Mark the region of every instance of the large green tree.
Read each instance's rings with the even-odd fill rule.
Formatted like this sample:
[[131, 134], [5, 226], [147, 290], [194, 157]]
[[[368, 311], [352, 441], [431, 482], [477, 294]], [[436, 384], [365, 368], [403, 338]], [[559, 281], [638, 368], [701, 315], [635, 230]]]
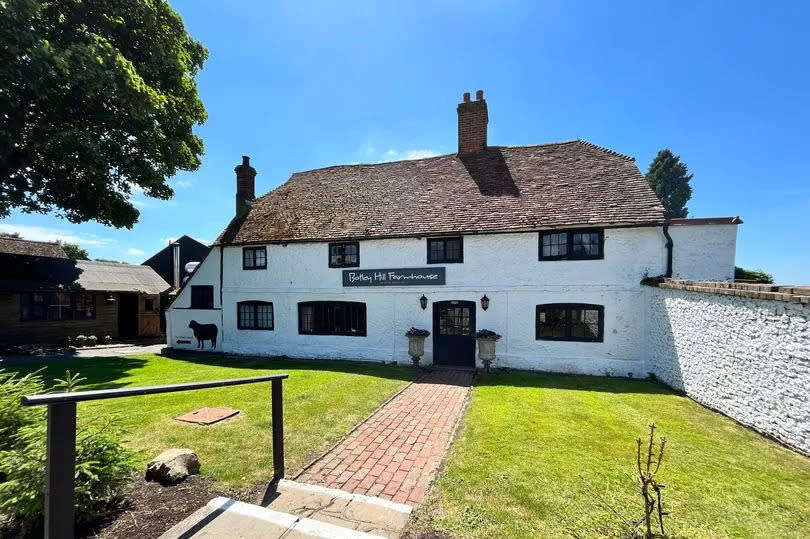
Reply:
[[204, 145], [191, 129], [208, 119], [194, 80], [208, 54], [205, 48], [186, 33], [181, 17], [163, 0], [0, 0], [0, 217], [7, 216], [12, 209], [42, 213], [54, 210], [72, 222], [96, 221], [117, 227], [131, 227], [140, 215], [129, 199], [134, 189], [148, 196], [166, 200], [174, 194], [165, 181], [179, 170], [197, 170]]
[[650, 165], [646, 178], [648, 182], [661, 201], [665, 209], [666, 216], [672, 218], [680, 218], [687, 217], [688, 213], [687, 203], [693, 193], [689, 183], [693, 176], [688, 170], [686, 164], [681, 161], [679, 156], [675, 155], [668, 149], [662, 149], [657, 155]]
[[78, 244], [70, 243], [62, 243], [62, 248], [68, 257], [69, 258], [75, 260], [89, 260], [89, 256], [87, 250], [81, 248]]

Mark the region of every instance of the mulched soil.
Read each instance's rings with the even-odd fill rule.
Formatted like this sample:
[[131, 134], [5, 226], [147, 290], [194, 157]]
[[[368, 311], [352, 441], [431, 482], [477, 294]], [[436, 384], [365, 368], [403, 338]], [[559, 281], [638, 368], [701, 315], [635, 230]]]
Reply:
[[156, 483], [147, 482], [141, 477], [135, 479], [131, 488], [125, 495], [122, 501], [101, 519], [77, 531], [77, 537], [110, 539], [123, 537], [141, 539], [158, 537], [172, 526], [182, 520], [217, 496], [223, 496], [250, 503], [259, 503], [268, 485], [262, 484], [241, 490], [229, 490], [216, 485], [213, 481], [199, 476], [191, 476], [181, 483], [170, 487], [163, 487]]

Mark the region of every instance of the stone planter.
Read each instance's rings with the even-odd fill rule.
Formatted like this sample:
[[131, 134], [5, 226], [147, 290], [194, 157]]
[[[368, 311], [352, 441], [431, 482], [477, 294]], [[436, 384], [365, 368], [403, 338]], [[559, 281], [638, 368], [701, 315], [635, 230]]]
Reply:
[[408, 352], [411, 357], [414, 366], [418, 366], [421, 358], [424, 354], [424, 345], [426, 337], [424, 336], [408, 335], [409, 344], [409, 348]]
[[486, 372], [488, 373], [490, 368], [491, 363], [495, 360], [496, 354], [495, 352], [496, 348], [496, 340], [488, 338], [477, 338], [478, 348], [478, 357], [484, 364]]

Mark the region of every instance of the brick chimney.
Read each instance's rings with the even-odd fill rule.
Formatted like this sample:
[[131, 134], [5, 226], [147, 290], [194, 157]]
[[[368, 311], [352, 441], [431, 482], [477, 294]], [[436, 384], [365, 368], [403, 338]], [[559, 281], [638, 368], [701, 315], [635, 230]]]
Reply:
[[488, 113], [487, 105], [483, 95], [483, 90], [477, 90], [475, 101], [471, 101], [469, 92], [463, 93], [463, 102], [457, 106], [458, 120], [458, 154], [466, 154], [478, 152], [487, 147], [487, 135]]
[[255, 198], [255, 182], [256, 170], [250, 164], [250, 158], [247, 156], [242, 156], [242, 163], [235, 167], [236, 179], [236, 217], [242, 217], [248, 213]]

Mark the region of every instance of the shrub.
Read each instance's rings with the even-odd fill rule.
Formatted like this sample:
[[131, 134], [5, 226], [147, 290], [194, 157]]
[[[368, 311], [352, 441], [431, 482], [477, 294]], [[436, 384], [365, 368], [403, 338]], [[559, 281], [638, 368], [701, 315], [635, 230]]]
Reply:
[[74, 339], [74, 343], [76, 347], [84, 347], [87, 341], [87, 337], [83, 335], [79, 335]]
[[427, 337], [430, 335], [430, 331], [424, 329], [420, 329], [413, 327], [412, 327], [406, 332], [405, 336], [414, 336]]
[[476, 332], [475, 337], [477, 339], [491, 340], [496, 341], [503, 337], [494, 331], [486, 329], [482, 329]]
[[735, 279], [750, 280], [756, 281], [758, 283], [769, 284], [773, 284], [773, 276], [770, 274], [760, 269], [751, 270], [735, 266]]
[[113, 340], [111, 336], [109, 335], [105, 335], [102, 340], [103, 344], [111, 344]]
[[[40, 377], [35, 374], [20, 378], [15, 375], [4, 375], [0, 382], [0, 422], [6, 430], [0, 437], [0, 443], [7, 444], [0, 451], [0, 513], [22, 534], [28, 533], [41, 523], [44, 499], [44, 471], [46, 456], [46, 432], [44, 407], [19, 407], [19, 400], [22, 395], [41, 392], [44, 386]], [[79, 426], [77, 434], [75, 480], [75, 512], [77, 521], [87, 521], [97, 516], [106, 504], [118, 497], [134, 472], [134, 454], [121, 446], [119, 440], [122, 433], [114, 419], [106, 418]], [[67, 373], [61, 386], [73, 388], [81, 377]], [[13, 423], [13, 432], [7, 432]], [[18, 420], [10, 421], [15, 415]]]
[[87, 337], [87, 346], [96, 346], [98, 342], [98, 338], [94, 335], [92, 335]]

